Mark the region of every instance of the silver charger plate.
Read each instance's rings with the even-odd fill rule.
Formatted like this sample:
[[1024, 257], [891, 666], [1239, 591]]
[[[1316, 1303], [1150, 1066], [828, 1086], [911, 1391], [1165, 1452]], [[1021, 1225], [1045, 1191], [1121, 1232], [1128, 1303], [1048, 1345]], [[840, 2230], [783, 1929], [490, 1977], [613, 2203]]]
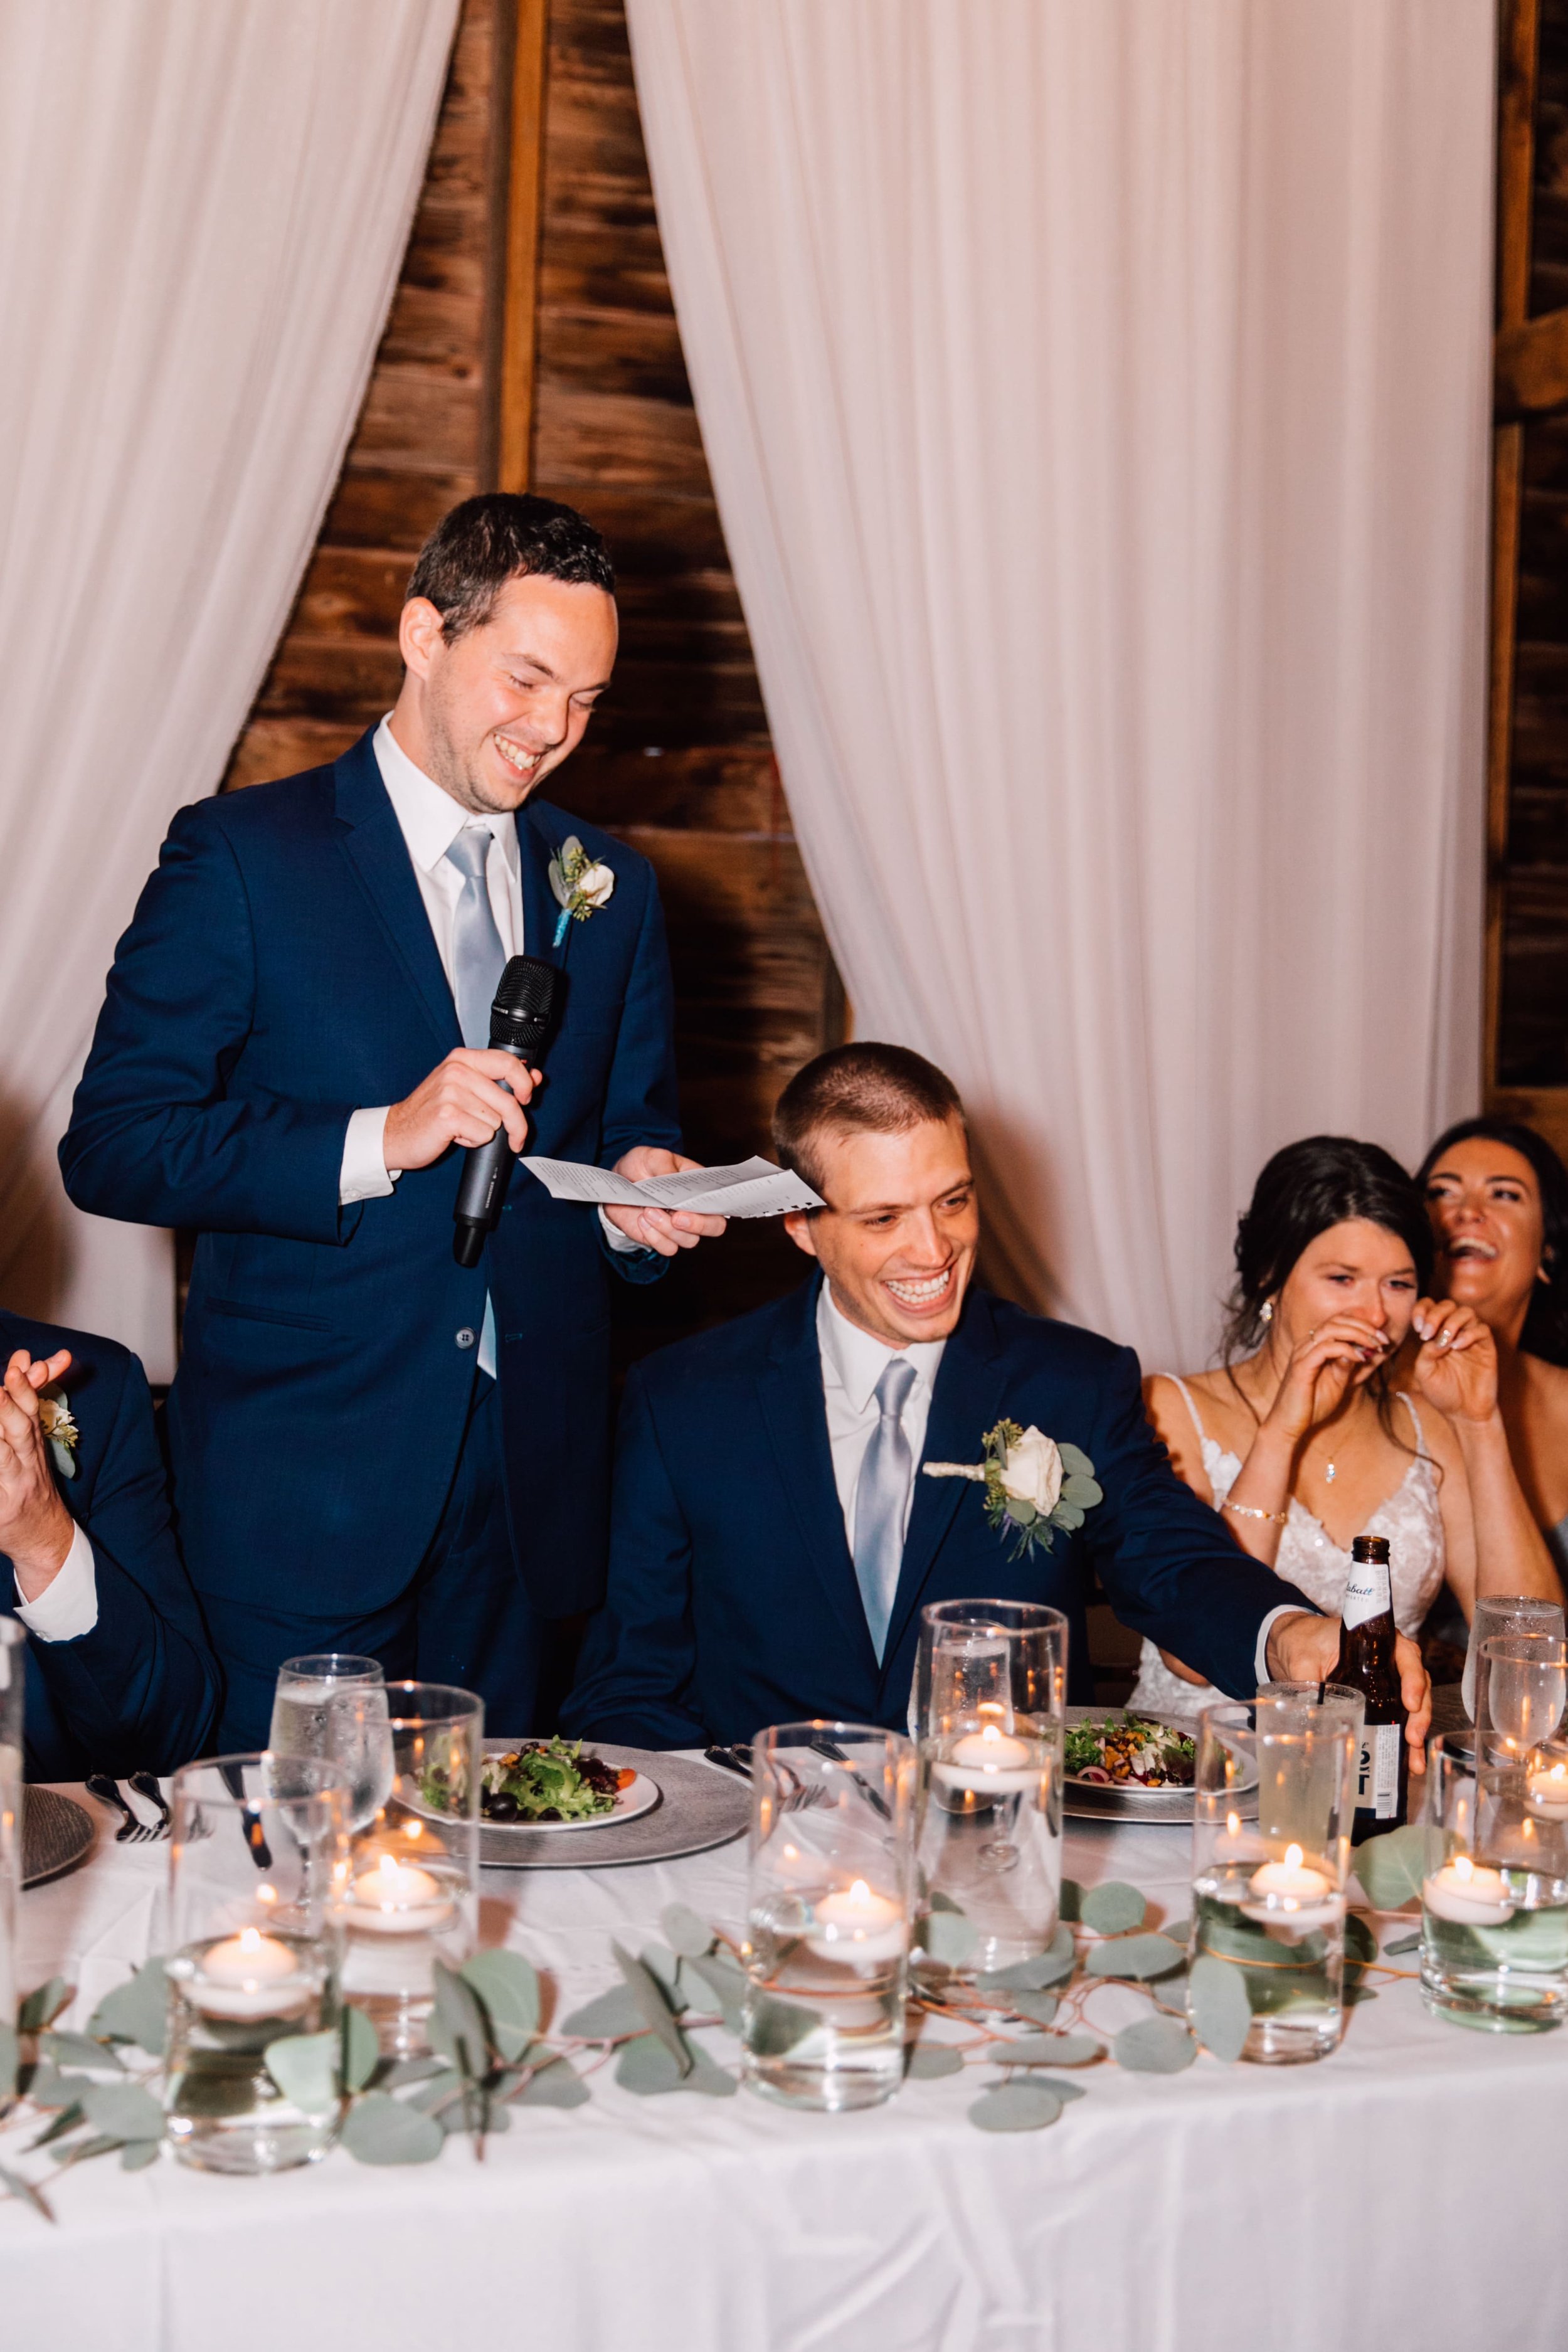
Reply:
[[[1068, 1817], [1082, 1820], [1121, 1820], [1155, 1823], [1191, 1824], [1194, 1815], [1194, 1790], [1190, 1788], [1144, 1790], [1112, 1784], [1089, 1783], [1064, 1777], [1064, 1811]], [[1068, 1706], [1064, 1712], [1068, 1724], [1123, 1719], [1134, 1710], [1111, 1706]], [[1135, 1710], [1142, 1720], [1158, 1722], [1195, 1738], [1196, 1719], [1186, 1720], [1151, 1710]]]
[[96, 1832], [93, 1818], [83, 1806], [52, 1790], [37, 1786], [26, 1786], [23, 1797], [23, 1885], [29, 1887], [65, 1874], [91, 1850]]
[[616, 1768], [629, 1767], [647, 1776], [659, 1789], [658, 1801], [648, 1811], [624, 1822], [581, 1830], [480, 1826], [479, 1862], [487, 1869], [597, 1868], [671, 1859], [725, 1843], [748, 1828], [751, 1813], [750, 1784], [712, 1767], [669, 1752], [647, 1751], [595, 1741], [586, 1744], [590, 1751]]

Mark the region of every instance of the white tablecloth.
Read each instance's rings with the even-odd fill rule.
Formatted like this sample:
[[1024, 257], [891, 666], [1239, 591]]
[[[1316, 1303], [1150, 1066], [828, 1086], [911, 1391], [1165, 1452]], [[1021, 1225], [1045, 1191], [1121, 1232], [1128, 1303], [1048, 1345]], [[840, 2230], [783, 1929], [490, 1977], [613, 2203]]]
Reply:
[[[601, 2072], [579, 2111], [520, 2110], [480, 2166], [458, 2141], [431, 2168], [368, 2170], [339, 2153], [320, 2166], [257, 2182], [205, 2177], [167, 2159], [134, 2176], [99, 2159], [52, 2190], [59, 2227], [0, 2202], [0, 2345], [15, 2352], [416, 2352], [462, 2344], [499, 2352], [1337, 2352], [1352, 2345], [1557, 2352], [1568, 2342], [1568, 2032], [1518, 2040], [1468, 2033], [1426, 2017], [1413, 1983], [1395, 1983], [1352, 2013], [1344, 2046], [1331, 2061], [1281, 2071], [1200, 2061], [1174, 2078], [1096, 2068], [1056, 2126], [1026, 2137], [986, 2136], [963, 2118], [984, 2076], [912, 2084], [883, 2109], [839, 2117], [782, 2113], [754, 2097], [632, 2096]], [[742, 1843], [676, 1864], [583, 1873], [487, 1874], [486, 1935], [526, 1951], [553, 1981], [557, 2015], [616, 1980], [607, 1945], [655, 1940], [660, 1906], [678, 1896], [707, 1917], [739, 1924]], [[81, 1988], [73, 2023], [155, 1943], [166, 1847], [119, 1848], [108, 1825], [86, 1867], [23, 1898], [24, 1985], [60, 1969]], [[1131, 1877], [1173, 1918], [1186, 1915], [1187, 1832], [1092, 1825], [1069, 1830], [1067, 1869], [1083, 1883]], [[1109, 1986], [1092, 1998], [1090, 2020], [1109, 2029], [1148, 2008], [1137, 1995]]]

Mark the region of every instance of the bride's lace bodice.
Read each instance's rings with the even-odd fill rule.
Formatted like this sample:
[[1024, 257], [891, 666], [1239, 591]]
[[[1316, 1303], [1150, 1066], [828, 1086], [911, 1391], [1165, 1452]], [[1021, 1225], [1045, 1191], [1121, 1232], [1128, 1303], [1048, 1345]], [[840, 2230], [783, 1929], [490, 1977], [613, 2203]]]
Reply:
[[[1388, 1538], [1394, 1612], [1401, 1633], [1416, 1634], [1444, 1579], [1446, 1554], [1436, 1475], [1413, 1399], [1404, 1391], [1398, 1393], [1413, 1422], [1416, 1455], [1398, 1488], [1370, 1518], [1361, 1533]], [[1275, 1564], [1276, 1572], [1328, 1613], [1338, 1614], [1342, 1607], [1351, 1563], [1349, 1549], [1337, 1546], [1315, 1516], [1291, 1495]], [[1154, 1643], [1143, 1640], [1139, 1678], [1128, 1704], [1134, 1709], [1190, 1716], [1225, 1697], [1213, 1685], [1186, 1683], [1167, 1669]], [[1215, 1509], [1224, 1502], [1242, 1468], [1241, 1459], [1208, 1437], [1186, 1384], [1173, 1376], [1193, 1418]]]

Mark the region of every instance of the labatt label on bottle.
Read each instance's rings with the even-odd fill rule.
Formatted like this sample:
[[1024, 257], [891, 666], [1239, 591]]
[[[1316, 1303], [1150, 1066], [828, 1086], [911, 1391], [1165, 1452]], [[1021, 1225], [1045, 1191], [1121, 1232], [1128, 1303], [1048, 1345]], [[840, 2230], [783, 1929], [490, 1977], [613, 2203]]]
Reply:
[[1371, 1811], [1378, 1821], [1394, 1821], [1397, 1818], [1401, 1729], [1397, 1724], [1365, 1725], [1362, 1735], [1356, 1798], [1356, 1810]]
[[1391, 1572], [1388, 1561], [1352, 1559], [1342, 1612], [1342, 1623], [1349, 1630], [1389, 1611], [1391, 1607]]

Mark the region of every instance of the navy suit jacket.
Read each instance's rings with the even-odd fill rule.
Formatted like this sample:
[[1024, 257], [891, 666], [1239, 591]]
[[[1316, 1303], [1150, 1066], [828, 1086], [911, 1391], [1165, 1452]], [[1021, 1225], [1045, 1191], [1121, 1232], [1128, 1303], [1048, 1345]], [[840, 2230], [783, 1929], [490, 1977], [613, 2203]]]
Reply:
[[973, 1289], [942, 1358], [931, 1405], [924, 1459], [978, 1463], [984, 1433], [1007, 1417], [1087, 1453], [1105, 1494], [1079, 1530], [1020, 1560], [986, 1521], [977, 1484], [918, 1476], [882, 1664], [872, 1647], [834, 1481], [816, 1323], [816, 1281], [782, 1302], [650, 1357], [630, 1375], [620, 1420], [608, 1598], [590, 1628], [564, 1722], [571, 1732], [658, 1748], [752, 1738], [761, 1727], [817, 1717], [905, 1727], [922, 1605], [947, 1599], [1002, 1597], [1046, 1602], [1069, 1618], [1068, 1696], [1091, 1698], [1083, 1609], [1095, 1569], [1121, 1621], [1172, 1650], [1237, 1696], [1254, 1695], [1257, 1635], [1270, 1609], [1312, 1603], [1239, 1549], [1217, 1517], [1177, 1478], [1143, 1414], [1138, 1361], [1132, 1351]]
[[[68, 1194], [84, 1210], [199, 1233], [168, 1423], [179, 1537], [196, 1591], [331, 1614], [384, 1607], [409, 1584], [436, 1528], [462, 1442], [488, 1286], [494, 1303], [513, 1542], [533, 1600], [549, 1615], [591, 1607], [603, 1589], [609, 1437], [607, 1252], [593, 1209], [556, 1201], [519, 1169], [482, 1264], [468, 1271], [454, 1264], [452, 1213], [463, 1153], [401, 1176], [391, 1196], [339, 1206], [344, 1132], [354, 1108], [400, 1101], [463, 1039], [416, 877], [367, 735], [331, 766], [198, 803], [179, 813], [117, 954], [60, 1159]], [[529, 802], [517, 818], [527, 951], [562, 968], [565, 1008], [544, 1058], [546, 1083], [529, 1111], [531, 1150], [607, 1166], [636, 1143], [679, 1144], [668, 964], [653, 870], [636, 853], [547, 803]], [[613, 897], [556, 947], [547, 864], [573, 831], [616, 876]], [[663, 1265], [641, 1255], [614, 1262], [632, 1280]]]
[[[143, 1769], [164, 1774], [203, 1752], [215, 1721], [220, 1692], [218, 1671], [171, 1532], [166, 1483], [147, 1385], [138, 1358], [110, 1339], [30, 1321], [0, 1309], [0, 1363], [23, 1348], [37, 1360], [69, 1348], [73, 1360], [61, 1383], [79, 1432], [74, 1477], [57, 1476], [58, 1489], [93, 1548], [98, 1603], [97, 1623], [75, 1640], [47, 1643], [30, 1636], [26, 1650], [25, 1731], [26, 1776], [37, 1780], [79, 1780], [97, 1769], [119, 1777]], [[0, 1610], [15, 1616], [16, 1604], [13, 1563], [0, 1551]]]

